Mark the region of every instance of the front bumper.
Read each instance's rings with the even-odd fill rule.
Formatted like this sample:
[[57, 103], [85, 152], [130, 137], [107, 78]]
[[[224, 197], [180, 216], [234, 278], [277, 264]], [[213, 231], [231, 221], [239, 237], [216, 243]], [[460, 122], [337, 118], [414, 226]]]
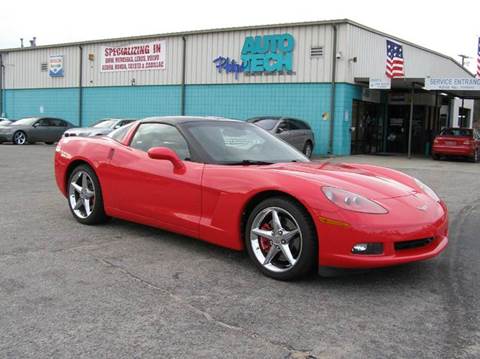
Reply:
[[[430, 209], [427, 213], [423, 213], [411, 205], [407, 199], [400, 200], [387, 200], [396, 210], [389, 208], [390, 213], [386, 215], [370, 215], [366, 214], [338, 213], [334, 221], [317, 220], [316, 224], [319, 241], [319, 266], [339, 268], [357, 268], [364, 269], [390, 266], [428, 259], [437, 256], [448, 246], [448, 218], [446, 206], [432, 201], [429, 202]], [[384, 251], [380, 254], [352, 254], [352, 247], [361, 243], [381, 243]], [[410, 249], [406, 242], [422, 244]]]

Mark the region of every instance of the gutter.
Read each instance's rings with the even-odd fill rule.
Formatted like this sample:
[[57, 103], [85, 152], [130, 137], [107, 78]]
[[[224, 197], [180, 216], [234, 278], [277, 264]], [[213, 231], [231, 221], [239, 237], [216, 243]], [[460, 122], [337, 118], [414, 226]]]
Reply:
[[335, 116], [335, 106], [336, 84], [336, 71], [337, 59], [336, 55], [337, 49], [337, 25], [332, 23], [333, 35], [333, 40], [332, 63], [331, 86], [330, 111], [330, 130], [329, 137], [328, 154], [332, 155], [333, 153], [334, 124]]
[[186, 37], [182, 36], [183, 47], [182, 54], [182, 67], [181, 88], [181, 97], [180, 102], [181, 100], [180, 108], [180, 112], [181, 116], [185, 116], [185, 90], [186, 66]]
[[82, 127], [83, 111], [83, 46], [79, 45], [80, 58], [79, 59], [79, 88], [78, 113], [79, 127]]

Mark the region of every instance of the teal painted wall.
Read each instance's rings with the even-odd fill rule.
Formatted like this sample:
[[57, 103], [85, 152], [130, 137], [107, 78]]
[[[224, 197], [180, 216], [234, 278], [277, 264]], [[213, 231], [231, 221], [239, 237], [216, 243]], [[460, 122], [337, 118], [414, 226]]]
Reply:
[[[209, 115], [229, 117], [244, 120], [250, 117], [267, 115], [288, 116], [296, 117], [307, 121], [311, 126], [315, 134], [316, 144], [314, 154], [327, 154], [328, 150], [330, 123], [330, 115], [328, 120], [322, 120], [322, 113], [330, 113], [331, 84], [224, 84], [222, 85], [189, 85], [186, 89], [186, 114], [191, 115]], [[336, 84], [334, 140], [333, 151], [335, 155], [343, 155], [350, 154], [350, 136], [352, 101], [357, 98], [361, 98], [361, 88], [350, 84]]]
[[90, 124], [102, 118], [112, 117], [129, 118], [142, 118], [152, 116], [179, 115], [181, 103], [181, 86], [142, 86], [120, 87], [98, 87], [84, 88], [83, 107], [83, 121], [84, 125]]
[[[78, 102], [79, 98], [79, 92], [78, 88], [63, 88], [61, 89], [27, 89], [5, 90], [4, 99], [4, 111], [7, 118], [16, 119], [39, 116], [50, 116], [62, 118], [77, 125], [79, 108]], [[43, 107], [43, 113], [41, 110]]]
[[[331, 84], [226, 84], [222, 85], [186, 85], [185, 111], [187, 115], [208, 115], [235, 118], [244, 120], [251, 117], [264, 115], [297, 117], [308, 122], [314, 131], [316, 140], [314, 154], [327, 154], [330, 129], [330, 114], [327, 120], [322, 119], [322, 113], [330, 113]], [[141, 118], [149, 116], [180, 115], [181, 86], [167, 86], [97, 87], [83, 88], [83, 125], [88, 125], [104, 117]], [[60, 117], [78, 125], [78, 89], [39, 89], [5, 90], [5, 108], [7, 117], [14, 119], [30, 116], [48, 115]], [[345, 155], [350, 153], [350, 136], [352, 100], [361, 98], [361, 88], [350, 84], [336, 84], [334, 140], [333, 151], [335, 155]], [[44, 113], [39, 112], [42, 105]]]

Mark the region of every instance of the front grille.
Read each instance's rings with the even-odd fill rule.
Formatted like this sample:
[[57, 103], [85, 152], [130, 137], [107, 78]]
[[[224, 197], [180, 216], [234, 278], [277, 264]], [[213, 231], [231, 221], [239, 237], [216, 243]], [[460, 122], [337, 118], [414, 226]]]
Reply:
[[395, 242], [394, 246], [396, 251], [397, 250], [402, 250], [418, 248], [426, 246], [431, 243], [434, 239], [433, 237], [429, 237], [431, 238], [426, 238], [414, 240], [398, 242]]

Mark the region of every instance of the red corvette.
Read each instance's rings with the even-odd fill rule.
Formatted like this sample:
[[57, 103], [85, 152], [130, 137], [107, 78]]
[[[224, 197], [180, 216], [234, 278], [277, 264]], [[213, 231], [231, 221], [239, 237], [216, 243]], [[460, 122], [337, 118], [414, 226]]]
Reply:
[[62, 138], [57, 147], [55, 158], [55, 173], [58, 186], [67, 199], [72, 214], [80, 223], [91, 224], [103, 222], [110, 216], [161, 228], [237, 250], [247, 250], [253, 261], [263, 273], [273, 278], [287, 280], [301, 276], [317, 267], [368, 268], [387, 266], [427, 259], [436, 256], [446, 248], [448, 227], [447, 208], [434, 191], [418, 180], [395, 170], [363, 164], [336, 164], [311, 162], [297, 150], [258, 127], [245, 122], [221, 119], [185, 117], [158, 117], [141, 120], [119, 129], [104, 137], [81, 138], [73, 137]]
[[480, 135], [477, 130], [465, 128], [444, 128], [434, 140], [432, 148], [432, 156], [434, 160], [438, 160], [443, 156], [460, 156], [468, 158], [473, 162], [478, 162], [480, 153]]

